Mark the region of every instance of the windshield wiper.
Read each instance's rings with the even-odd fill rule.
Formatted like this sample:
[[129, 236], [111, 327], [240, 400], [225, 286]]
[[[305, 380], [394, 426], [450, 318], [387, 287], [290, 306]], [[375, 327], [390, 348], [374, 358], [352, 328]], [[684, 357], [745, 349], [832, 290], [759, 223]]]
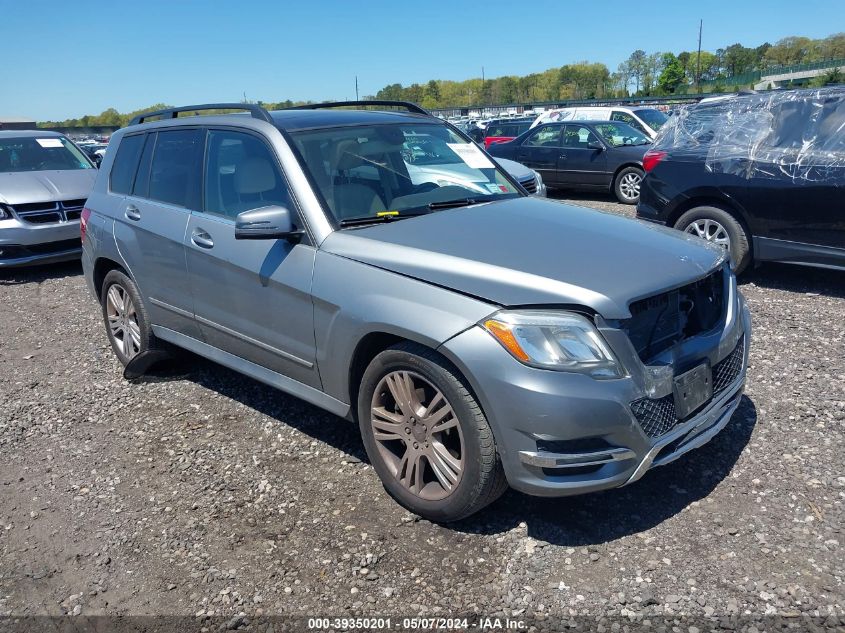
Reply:
[[417, 217], [421, 215], [425, 215], [425, 213], [410, 213], [406, 214], [395, 214], [376, 216], [372, 216], [352, 218], [341, 220], [338, 222], [340, 227], [360, 226], [370, 224], [385, 223], [412, 217]]
[[468, 206], [482, 202], [475, 198], [464, 198], [438, 202], [432, 202], [427, 205], [430, 210], [437, 210], [467, 206]]

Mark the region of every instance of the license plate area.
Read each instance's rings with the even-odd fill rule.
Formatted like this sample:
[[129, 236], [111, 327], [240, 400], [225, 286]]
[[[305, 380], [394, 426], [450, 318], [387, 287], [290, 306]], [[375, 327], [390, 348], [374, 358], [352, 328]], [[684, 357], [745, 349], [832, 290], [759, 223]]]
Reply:
[[684, 419], [688, 417], [712, 398], [713, 390], [710, 364], [705, 362], [680, 375], [675, 377], [673, 389], [676, 414], [679, 419]]

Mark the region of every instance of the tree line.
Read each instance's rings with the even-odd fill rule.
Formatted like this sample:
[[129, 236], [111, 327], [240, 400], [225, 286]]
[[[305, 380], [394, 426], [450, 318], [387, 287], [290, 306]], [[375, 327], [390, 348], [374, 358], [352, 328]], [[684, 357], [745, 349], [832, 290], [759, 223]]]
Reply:
[[[406, 86], [395, 82], [376, 92], [376, 98], [414, 101], [428, 108], [490, 104], [638, 96], [662, 96], [694, 92], [701, 82], [710, 82], [709, 92], [745, 86], [754, 82], [731, 83], [732, 78], [740, 78], [747, 73], [765, 70], [774, 67], [845, 58], [845, 33], [838, 33], [821, 39], [793, 36], [784, 38], [773, 44], [767, 42], [752, 48], [738, 43], [712, 51], [657, 52], [649, 53], [640, 49], [635, 51], [612, 72], [605, 64], [582, 61], [523, 76], [505, 76], [487, 80], [476, 78], [463, 81], [430, 80], [426, 83]], [[822, 77], [819, 82], [830, 81], [831, 77]], [[832, 72], [836, 81], [842, 81], [841, 77]]]
[[[652, 52], [637, 49], [612, 72], [605, 64], [586, 61], [568, 64], [523, 76], [504, 76], [492, 79], [473, 78], [462, 81], [436, 80], [404, 86], [400, 83], [387, 85], [369, 98], [410, 101], [429, 109], [463, 106], [638, 96], [664, 96], [694, 92], [702, 82], [707, 82], [707, 93], [749, 86], [753, 81], [740, 81], [745, 74], [775, 67], [845, 58], [845, 33], [837, 33], [821, 39], [794, 36], [786, 37], [773, 44], [767, 42], [753, 48], [737, 43], [712, 51]], [[136, 114], [171, 107], [164, 104], [157, 104], [129, 113], [121, 113], [112, 107], [97, 115], [39, 123], [41, 127], [125, 126]], [[278, 109], [312, 102], [288, 100], [278, 102], [257, 102], [268, 109]], [[815, 80], [816, 85], [845, 81], [839, 72], [833, 71]]]

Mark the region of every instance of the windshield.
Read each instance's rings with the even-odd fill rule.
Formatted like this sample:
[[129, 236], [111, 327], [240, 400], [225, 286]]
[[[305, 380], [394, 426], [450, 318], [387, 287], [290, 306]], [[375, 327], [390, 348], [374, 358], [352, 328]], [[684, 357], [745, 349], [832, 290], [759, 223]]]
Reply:
[[594, 124], [595, 128], [606, 142], [612, 146], [617, 147], [625, 145], [641, 145], [650, 143], [649, 139], [639, 131], [626, 123], [616, 122]]
[[291, 134], [302, 164], [316, 184], [329, 210], [338, 222], [368, 218], [379, 219], [396, 219], [448, 207], [451, 202], [476, 203], [523, 195], [477, 146], [441, 123], [397, 123], [300, 131]]
[[42, 138], [36, 137], [22, 137], [0, 138], [0, 172], [24, 172], [35, 171], [93, 169], [93, 167], [80, 150], [64, 137], [46, 136]]
[[668, 119], [668, 116], [662, 111], [650, 108], [635, 110], [634, 113], [651, 128], [656, 132], [659, 130]]

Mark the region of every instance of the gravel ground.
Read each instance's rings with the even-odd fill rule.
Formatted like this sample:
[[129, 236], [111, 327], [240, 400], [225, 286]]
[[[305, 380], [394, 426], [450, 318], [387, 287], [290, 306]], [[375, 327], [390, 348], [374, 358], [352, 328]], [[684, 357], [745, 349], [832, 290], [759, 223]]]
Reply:
[[[626, 488], [577, 498], [538, 499], [511, 492], [477, 516], [446, 528], [411, 516], [387, 497], [367, 461], [356, 429], [348, 423], [219, 366], [191, 356], [135, 385], [127, 382], [107, 343], [98, 308], [88, 294], [78, 264], [0, 273], [0, 615], [183, 615], [198, 627], [262, 629], [266, 615], [513, 616], [540, 630], [566, 626], [611, 631], [632, 623], [655, 630], [766, 629], [782, 627], [833, 629], [845, 625], [843, 502], [845, 494], [845, 274], [767, 265], [748, 276], [741, 285], [755, 318], [747, 394], [729, 426], [709, 444]], [[567, 201], [630, 215], [633, 210], [604, 198], [567, 196]]]

